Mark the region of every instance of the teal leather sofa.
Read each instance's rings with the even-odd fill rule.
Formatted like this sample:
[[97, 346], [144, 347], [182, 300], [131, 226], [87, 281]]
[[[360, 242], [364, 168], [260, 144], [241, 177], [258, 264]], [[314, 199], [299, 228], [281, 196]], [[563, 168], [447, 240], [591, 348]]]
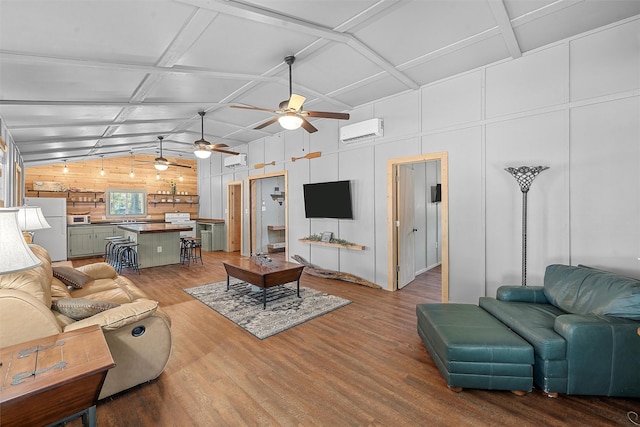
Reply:
[[612, 273], [587, 267], [555, 264], [546, 268], [543, 286], [503, 286], [498, 289], [496, 298], [480, 297], [479, 306], [496, 318], [529, 343], [534, 348], [533, 380], [535, 385], [550, 395], [565, 394], [634, 397], [640, 397], [640, 281]]

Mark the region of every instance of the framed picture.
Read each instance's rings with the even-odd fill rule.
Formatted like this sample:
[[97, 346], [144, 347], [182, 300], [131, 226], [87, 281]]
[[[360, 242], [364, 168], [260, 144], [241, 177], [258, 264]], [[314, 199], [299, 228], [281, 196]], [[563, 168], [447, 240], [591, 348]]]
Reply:
[[333, 233], [331, 232], [323, 232], [321, 236], [321, 241], [323, 242], [327, 242], [327, 243], [331, 241]]

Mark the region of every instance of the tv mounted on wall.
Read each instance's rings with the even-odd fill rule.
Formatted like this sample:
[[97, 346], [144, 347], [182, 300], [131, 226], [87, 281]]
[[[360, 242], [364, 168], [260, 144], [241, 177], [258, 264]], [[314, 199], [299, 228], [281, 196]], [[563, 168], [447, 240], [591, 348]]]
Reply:
[[303, 184], [305, 211], [306, 218], [323, 218], [346, 219], [353, 219], [350, 184], [349, 180], [339, 181]]

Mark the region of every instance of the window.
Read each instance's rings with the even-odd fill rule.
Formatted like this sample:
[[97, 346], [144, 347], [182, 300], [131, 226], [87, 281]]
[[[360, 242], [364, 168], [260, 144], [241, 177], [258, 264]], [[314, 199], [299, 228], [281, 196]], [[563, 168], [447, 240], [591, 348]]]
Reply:
[[109, 217], [142, 216], [146, 216], [146, 199], [147, 195], [145, 190], [129, 190], [107, 189], [106, 196], [106, 201], [107, 207], [106, 212]]

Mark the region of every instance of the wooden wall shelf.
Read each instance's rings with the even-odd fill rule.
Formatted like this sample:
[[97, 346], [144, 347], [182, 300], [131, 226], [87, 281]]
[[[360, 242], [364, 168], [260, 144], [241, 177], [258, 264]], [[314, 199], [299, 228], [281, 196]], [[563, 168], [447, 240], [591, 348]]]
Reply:
[[355, 250], [364, 250], [366, 246], [354, 244], [350, 245], [345, 245], [334, 243], [323, 242], [319, 241], [303, 239], [297, 239], [301, 242], [316, 245], [332, 247]]

